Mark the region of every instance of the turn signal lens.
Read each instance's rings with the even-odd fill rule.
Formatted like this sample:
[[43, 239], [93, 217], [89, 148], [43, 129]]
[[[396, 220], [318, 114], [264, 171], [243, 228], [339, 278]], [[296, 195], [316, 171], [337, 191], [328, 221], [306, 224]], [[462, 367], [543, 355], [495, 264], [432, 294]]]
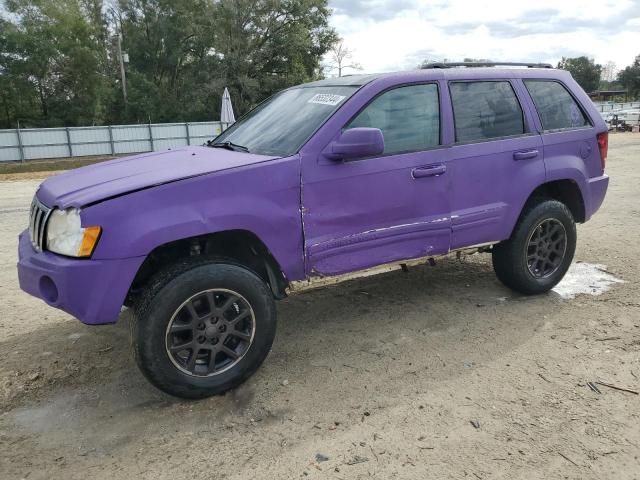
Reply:
[[83, 237], [78, 253], [78, 257], [87, 257], [91, 256], [99, 238], [101, 233], [101, 227], [97, 226], [84, 228], [84, 233]]

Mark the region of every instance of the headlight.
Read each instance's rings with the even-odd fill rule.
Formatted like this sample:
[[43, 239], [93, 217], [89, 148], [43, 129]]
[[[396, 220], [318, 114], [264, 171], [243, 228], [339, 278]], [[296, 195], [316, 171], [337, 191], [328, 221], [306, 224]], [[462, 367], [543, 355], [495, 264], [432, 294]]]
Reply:
[[48, 220], [46, 230], [46, 248], [50, 251], [64, 255], [76, 257], [88, 257], [92, 254], [101, 232], [101, 227], [97, 226], [83, 228], [81, 224], [80, 211], [75, 208], [65, 210], [55, 209], [51, 212]]

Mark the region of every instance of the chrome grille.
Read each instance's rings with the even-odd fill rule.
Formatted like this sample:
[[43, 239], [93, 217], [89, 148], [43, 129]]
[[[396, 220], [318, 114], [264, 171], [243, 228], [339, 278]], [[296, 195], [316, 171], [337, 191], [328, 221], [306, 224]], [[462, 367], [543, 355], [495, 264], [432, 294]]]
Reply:
[[40, 253], [44, 248], [46, 223], [50, 214], [51, 210], [40, 202], [35, 195], [31, 205], [29, 224], [29, 231], [30, 239], [34, 249]]

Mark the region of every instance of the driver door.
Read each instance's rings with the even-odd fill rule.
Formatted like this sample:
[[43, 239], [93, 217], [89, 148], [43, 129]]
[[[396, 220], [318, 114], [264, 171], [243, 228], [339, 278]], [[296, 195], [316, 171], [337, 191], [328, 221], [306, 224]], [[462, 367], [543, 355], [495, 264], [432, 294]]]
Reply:
[[307, 158], [303, 162], [302, 202], [305, 241], [306, 273], [308, 277], [343, 274], [390, 262], [446, 253], [450, 245], [451, 227], [449, 197], [450, 187], [450, 175], [447, 171], [448, 157], [447, 149], [441, 146], [439, 85], [435, 82], [394, 87], [379, 94], [343, 126], [343, 130], [359, 127], [379, 128], [384, 135], [385, 147], [383, 154], [375, 157], [346, 161], [332, 161], [319, 154], [316, 159]]

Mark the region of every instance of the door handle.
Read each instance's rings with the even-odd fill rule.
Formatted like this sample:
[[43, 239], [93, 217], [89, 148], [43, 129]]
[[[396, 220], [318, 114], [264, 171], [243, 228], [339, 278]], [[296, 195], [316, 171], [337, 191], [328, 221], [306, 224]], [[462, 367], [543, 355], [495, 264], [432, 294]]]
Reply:
[[444, 174], [446, 171], [446, 165], [442, 164], [436, 164], [438, 165], [433, 165], [421, 167], [413, 168], [411, 175], [413, 179], [428, 177], [438, 176]]
[[535, 150], [531, 150], [515, 152], [514, 151], [513, 156], [514, 160], [522, 160], [529, 159], [537, 157], [539, 153], [538, 150], [533, 149]]

